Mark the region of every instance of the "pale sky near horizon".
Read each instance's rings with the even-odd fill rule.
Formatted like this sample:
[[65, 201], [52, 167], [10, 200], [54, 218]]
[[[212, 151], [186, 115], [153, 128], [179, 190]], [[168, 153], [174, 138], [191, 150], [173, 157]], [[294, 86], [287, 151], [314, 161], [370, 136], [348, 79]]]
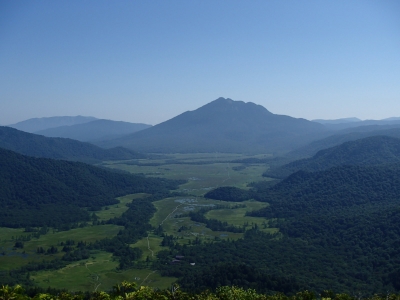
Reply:
[[332, 1], [312, 0], [298, 1], [280, 0], [246, 1], [230, 0], [134, 1], [70, 0], [50, 1], [0, 0], [0, 125], [7, 125], [34, 117], [71, 116], [79, 115], [155, 125], [188, 110], [194, 110], [220, 97], [260, 104], [273, 113], [308, 119], [333, 119], [356, 116], [361, 119], [379, 119], [400, 116], [400, 0], [338, 0]]

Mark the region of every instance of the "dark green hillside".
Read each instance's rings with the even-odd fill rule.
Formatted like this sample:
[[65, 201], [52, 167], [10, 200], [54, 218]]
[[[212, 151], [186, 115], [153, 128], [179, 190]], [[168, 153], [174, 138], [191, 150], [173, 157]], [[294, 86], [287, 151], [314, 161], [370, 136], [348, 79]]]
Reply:
[[[258, 196], [269, 202], [269, 207], [251, 213], [252, 216], [261, 216], [281, 219], [278, 223], [282, 233], [288, 238], [304, 242], [316, 249], [320, 248], [324, 255], [330, 253], [333, 264], [329, 265], [320, 264], [321, 268], [326, 268], [326, 277], [331, 276], [334, 280], [351, 285], [358, 281], [368, 285], [371, 292], [377, 292], [387, 290], [400, 290], [400, 284], [398, 280], [400, 272], [400, 253], [398, 249], [400, 237], [400, 164], [389, 166], [364, 167], [356, 166], [342, 166], [319, 172], [310, 173], [302, 171], [297, 172]], [[341, 266], [340, 270], [334, 266]]]
[[386, 205], [400, 205], [399, 197], [400, 193], [400, 164], [388, 166], [365, 167], [357, 166], [342, 166], [329, 169], [324, 171], [314, 172], [299, 171], [286, 178], [281, 182], [257, 195], [258, 199], [268, 202], [272, 205], [264, 209], [263, 216], [284, 218], [297, 216], [300, 217], [306, 214], [323, 213], [328, 212], [333, 209], [348, 209], [353, 206], [367, 205], [373, 207], [382, 207]]
[[234, 101], [230, 99], [220, 98], [193, 111], [188, 111], [167, 121], [136, 133], [98, 145], [108, 147], [121, 146], [143, 152], [185, 153], [192, 152], [214, 152], [239, 153], [266, 153], [288, 151], [305, 144], [325, 132], [325, 127], [320, 124], [302, 119], [298, 119], [282, 115], [275, 115], [263, 107], [250, 102]]
[[279, 167], [273, 168], [266, 172], [264, 176], [283, 178], [291, 174], [300, 170], [311, 171], [321, 171], [335, 166], [346, 165], [375, 166], [374, 165], [400, 163], [400, 139], [386, 136], [374, 136], [358, 140], [346, 142], [340, 145], [327, 149], [321, 150], [311, 158], [307, 159], [298, 160]]
[[287, 154], [290, 157], [296, 158], [300, 158], [309, 157], [315, 155], [318, 151], [336, 146], [346, 142], [365, 138], [375, 136], [388, 136], [396, 138], [400, 138], [400, 128], [394, 128], [382, 125], [380, 126], [377, 125], [373, 126], [366, 126], [348, 129], [337, 132], [335, 134], [322, 139], [318, 139], [314, 141], [303, 147], [301, 147]]
[[88, 207], [94, 207], [98, 208], [102, 206], [117, 203], [116, 197], [128, 194], [141, 192], [154, 193], [176, 188], [176, 182], [164, 179], [146, 178], [142, 176], [116, 173], [81, 163], [29, 157], [7, 150], [0, 148], [0, 204], [2, 208], [0, 212], [0, 226], [13, 227], [38, 226], [57, 226], [61, 224], [89, 220], [89, 214], [81, 208]]
[[110, 149], [103, 149], [91, 144], [63, 138], [50, 138], [17, 130], [9, 127], [0, 126], [0, 147], [30, 156], [79, 161], [93, 163], [105, 160], [122, 160], [129, 159], [142, 158], [145, 156], [134, 151], [119, 147]]

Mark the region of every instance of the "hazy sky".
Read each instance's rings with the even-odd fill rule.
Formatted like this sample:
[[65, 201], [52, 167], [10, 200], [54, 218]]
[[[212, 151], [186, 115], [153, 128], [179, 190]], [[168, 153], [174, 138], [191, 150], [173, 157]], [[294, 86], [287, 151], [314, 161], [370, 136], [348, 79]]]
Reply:
[[363, 119], [380, 119], [400, 115], [400, 1], [378, 0], [293, 1], [277, 0], [248, 1], [220, 0], [148, 1], [144, 0], [116, 1], [83, 0], [53, 1], [20, 1], [0, 0], [0, 124], [6, 125], [34, 117], [81, 115], [118, 120], [156, 124], [188, 110], [193, 110], [219, 97], [223, 97], [261, 104], [273, 113], [309, 119], [320, 118], [330, 119], [354, 116]]

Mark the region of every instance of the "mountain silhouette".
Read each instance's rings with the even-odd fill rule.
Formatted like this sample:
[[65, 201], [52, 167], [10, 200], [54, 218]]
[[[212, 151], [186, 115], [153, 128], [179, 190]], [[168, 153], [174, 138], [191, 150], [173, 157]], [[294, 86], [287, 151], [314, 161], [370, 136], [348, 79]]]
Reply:
[[66, 126], [55, 127], [42, 130], [33, 133], [43, 135], [49, 137], [58, 137], [69, 138], [81, 141], [89, 142], [92, 141], [109, 139], [114, 138], [132, 133], [151, 127], [151, 125], [137, 123], [133, 123], [118, 121], [107, 120], [103, 119], [94, 120], [94, 121]]
[[298, 119], [287, 116], [273, 114], [262, 106], [250, 102], [236, 101], [229, 99], [219, 98], [193, 111], [188, 111], [169, 120], [139, 132], [116, 139], [102, 142], [97, 144], [104, 147], [123, 146], [141, 152], [153, 152], [170, 153], [179, 152], [183, 153], [192, 152], [223, 152], [250, 153], [281, 152], [288, 151], [305, 144], [326, 131], [325, 127], [321, 124], [303, 119]]
[[89, 122], [96, 120], [98, 119], [94, 117], [76, 116], [57, 116], [53, 117], [33, 118], [9, 125], [8, 126], [19, 130], [31, 133], [41, 130], [62, 126], [67, 126]]

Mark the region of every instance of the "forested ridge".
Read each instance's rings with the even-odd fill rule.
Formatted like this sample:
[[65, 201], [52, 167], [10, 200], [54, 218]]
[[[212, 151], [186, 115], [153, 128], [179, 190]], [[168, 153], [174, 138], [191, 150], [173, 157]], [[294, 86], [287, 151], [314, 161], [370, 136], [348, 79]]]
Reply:
[[297, 158], [301, 158], [314, 156], [318, 151], [325, 149], [331, 148], [342, 144], [346, 142], [362, 139], [369, 137], [376, 136], [387, 136], [396, 138], [400, 138], [400, 129], [382, 125], [381, 126], [374, 125], [370, 126], [366, 126], [355, 128], [351, 128], [335, 132], [335, 134], [325, 138], [316, 140], [305, 146], [299, 148], [287, 154], [288, 157]]
[[[370, 167], [348, 166], [335, 167], [321, 172], [311, 172], [300, 171], [290, 176], [276, 185], [259, 193], [257, 197], [262, 198], [271, 205], [248, 215], [277, 219], [277, 225], [284, 236], [283, 240], [303, 242], [317, 250], [320, 256], [317, 265], [326, 269], [324, 277], [330, 277], [350, 287], [357, 282], [363, 282], [369, 285], [368, 289], [375, 292], [385, 289], [392, 290], [400, 290], [400, 254], [397, 250], [399, 246], [400, 234], [400, 165]], [[330, 255], [331, 263], [325, 260]], [[307, 261], [308, 255], [303, 258]]]
[[94, 145], [66, 138], [53, 138], [25, 132], [10, 127], [0, 126], [0, 147], [17, 152], [21, 154], [36, 157], [40, 157], [76, 161], [80, 161], [88, 163], [95, 163], [106, 160], [122, 160], [142, 158], [146, 155], [120, 147], [108, 149], [104, 149]]
[[369, 166], [398, 163], [400, 162], [400, 139], [395, 137], [385, 136], [373, 136], [353, 141], [349, 141], [334, 147], [318, 151], [312, 158], [303, 159], [294, 161], [282, 166], [274, 167], [264, 173], [264, 176], [280, 178], [284, 178], [295, 172], [300, 170], [309, 171], [320, 171], [337, 166], [348, 165]]
[[183, 182], [156, 178], [147, 178], [143, 176], [118, 173], [82, 163], [41, 158], [33, 158], [0, 148], [0, 204], [3, 208], [0, 212], [0, 225], [9, 227], [44, 226], [58, 226], [62, 224], [89, 220], [89, 213], [81, 208], [89, 208], [98, 209], [102, 206], [118, 203], [115, 198], [123, 195], [142, 192], [151, 194], [164, 192], [176, 188], [178, 183]]

